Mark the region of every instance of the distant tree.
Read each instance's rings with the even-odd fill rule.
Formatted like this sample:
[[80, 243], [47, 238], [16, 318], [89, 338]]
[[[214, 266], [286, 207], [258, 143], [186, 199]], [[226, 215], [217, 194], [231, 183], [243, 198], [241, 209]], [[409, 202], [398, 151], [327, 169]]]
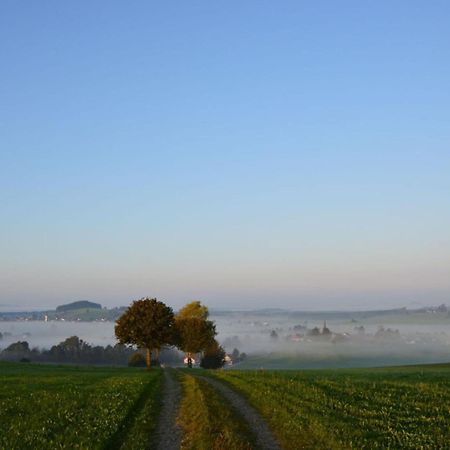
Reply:
[[224, 349], [220, 346], [216, 340], [205, 350], [205, 351], [200, 363], [200, 367], [207, 369], [217, 369], [223, 367], [225, 360], [226, 355]]
[[30, 348], [28, 342], [24, 341], [19, 341], [11, 344], [1, 352], [2, 356], [6, 359], [13, 360], [19, 360], [22, 358], [28, 358], [30, 354]]
[[193, 354], [202, 352], [213, 345], [216, 332], [214, 323], [207, 319], [208, 315], [208, 311], [207, 307], [196, 301], [188, 304], [179, 311], [175, 317], [175, 341], [177, 346], [187, 354], [188, 361], [191, 359]]
[[399, 331], [400, 330], [394, 330], [390, 328], [385, 329], [383, 326], [380, 326], [375, 334], [375, 338], [377, 339], [389, 341], [390, 340], [399, 340], [401, 337]]
[[136, 345], [138, 347], [146, 350], [146, 363], [148, 370], [151, 366], [151, 353], [153, 349], [159, 351], [163, 345], [172, 343], [174, 327], [174, 318], [173, 309], [156, 299], [144, 298], [134, 302], [116, 322], [115, 331], [116, 336], [120, 344]]
[[77, 336], [71, 336], [58, 344], [51, 347], [49, 354], [51, 358], [58, 362], [83, 362], [83, 360], [89, 361], [92, 351], [92, 347], [84, 341]]
[[19, 341], [9, 345], [5, 350], [4, 348], [4, 352], [8, 353], [25, 354], [30, 352], [29, 343], [26, 341]]
[[311, 336], [319, 336], [321, 333], [319, 328], [318, 327], [314, 327], [314, 328], [308, 331], [308, 335]]

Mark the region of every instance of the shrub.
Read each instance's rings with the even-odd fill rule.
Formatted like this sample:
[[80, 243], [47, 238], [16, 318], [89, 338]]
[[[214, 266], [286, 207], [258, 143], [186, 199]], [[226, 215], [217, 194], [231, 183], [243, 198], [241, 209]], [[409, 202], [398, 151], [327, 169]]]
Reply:
[[209, 347], [205, 352], [201, 360], [200, 365], [202, 368], [209, 369], [217, 369], [223, 367], [225, 360], [225, 351], [217, 342], [213, 342], [215, 343]]

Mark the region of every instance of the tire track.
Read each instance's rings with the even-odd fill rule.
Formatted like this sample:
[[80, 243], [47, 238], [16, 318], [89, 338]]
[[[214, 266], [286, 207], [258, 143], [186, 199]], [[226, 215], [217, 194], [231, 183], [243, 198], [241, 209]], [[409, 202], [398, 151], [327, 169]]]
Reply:
[[158, 442], [157, 447], [158, 450], [179, 450], [181, 443], [181, 430], [176, 421], [181, 399], [181, 387], [179, 381], [175, 379], [170, 369], [163, 369], [164, 381], [162, 402], [162, 406], [157, 428], [156, 437]]
[[194, 375], [208, 383], [216, 389], [230, 404], [241, 417], [247, 422], [249, 427], [256, 437], [257, 448], [267, 450], [281, 450], [281, 448], [265, 421], [257, 411], [249, 404], [245, 398], [229, 387], [215, 379], [198, 375]]
[[148, 399], [149, 393], [153, 387], [149, 384], [146, 385], [140, 395], [136, 400], [133, 406], [129, 408], [128, 412], [119, 425], [118, 424], [117, 430], [106, 442], [103, 448], [109, 450], [116, 450], [121, 449], [125, 442], [127, 438], [129, 431], [130, 424], [132, 424], [136, 418], [145, 406]]

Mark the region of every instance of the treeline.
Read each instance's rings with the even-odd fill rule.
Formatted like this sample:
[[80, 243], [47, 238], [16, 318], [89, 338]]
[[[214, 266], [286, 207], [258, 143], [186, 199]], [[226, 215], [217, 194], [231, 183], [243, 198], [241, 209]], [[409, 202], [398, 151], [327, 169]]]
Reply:
[[[77, 336], [72, 336], [57, 344], [48, 349], [30, 348], [28, 341], [19, 341], [11, 344], [0, 352], [0, 359], [12, 361], [52, 363], [90, 364], [97, 365], [129, 365], [134, 366], [145, 365], [145, 359], [141, 351], [132, 348], [121, 344], [102, 346], [93, 346], [84, 341]], [[177, 350], [170, 348], [163, 348], [160, 352], [158, 358], [154, 360], [154, 365], [165, 364], [171, 364], [179, 362], [183, 359], [181, 355]]]

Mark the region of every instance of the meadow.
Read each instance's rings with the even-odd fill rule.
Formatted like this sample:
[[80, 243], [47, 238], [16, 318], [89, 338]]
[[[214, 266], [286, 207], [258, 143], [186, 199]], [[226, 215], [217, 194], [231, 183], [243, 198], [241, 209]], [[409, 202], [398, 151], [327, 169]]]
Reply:
[[450, 365], [440, 365], [418, 366], [376, 369], [356, 369], [293, 371], [218, 371], [213, 375], [243, 393], [265, 418], [284, 448], [337, 449], [345, 448], [416, 449], [450, 448]]
[[[307, 370], [300, 371], [234, 370], [211, 371], [196, 369], [173, 370], [169, 372], [182, 384], [182, 396], [177, 421], [183, 432], [181, 449], [255, 448], [253, 435], [238, 412], [232, 409], [226, 399], [199, 375], [211, 377], [224, 383], [244, 396], [264, 418], [284, 449], [441, 449], [450, 447], [450, 364], [367, 369]], [[0, 449], [70, 448], [77, 449], [143, 449], [156, 447], [156, 429], [161, 406], [162, 369], [155, 369], [150, 372], [143, 369], [63, 366], [0, 362]]]
[[125, 368], [92, 368], [86, 367], [0, 363], [0, 449], [12, 450], [16, 449], [59, 448], [82, 449], [94, 448], [129, 449], [144, 449], [152, 445], [152, 433], [155, 429], [159, 406], [161, 371], [146, 372], [142, 370]]

